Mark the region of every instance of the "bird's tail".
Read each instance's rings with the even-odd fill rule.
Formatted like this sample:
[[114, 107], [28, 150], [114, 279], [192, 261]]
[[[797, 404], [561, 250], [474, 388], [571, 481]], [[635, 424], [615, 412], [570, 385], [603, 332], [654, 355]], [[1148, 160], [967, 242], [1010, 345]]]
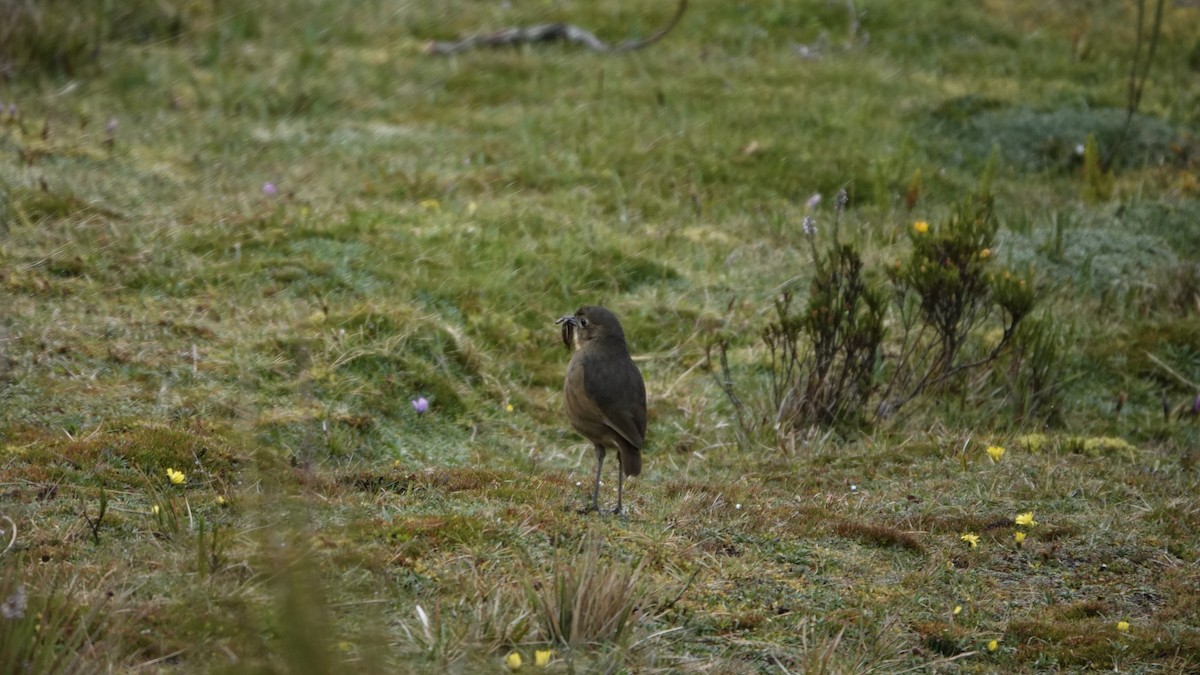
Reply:
[[620, 462], [622, 470], [625, 476], [636, 476], [640, 474], [642, 462], [640, 450], [636, 448], [622, 447], [620, 450]]

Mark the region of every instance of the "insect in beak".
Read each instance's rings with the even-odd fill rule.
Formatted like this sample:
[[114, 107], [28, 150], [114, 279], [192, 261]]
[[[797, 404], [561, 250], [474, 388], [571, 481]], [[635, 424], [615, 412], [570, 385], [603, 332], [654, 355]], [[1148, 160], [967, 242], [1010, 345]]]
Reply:
[[578, 319], [573, 315], [567, 315], [558, 319], [555, 323], [562, 325], [561, 334], [564, 345], [570, 350], [573, 345], [574, 333], [578, 326]]

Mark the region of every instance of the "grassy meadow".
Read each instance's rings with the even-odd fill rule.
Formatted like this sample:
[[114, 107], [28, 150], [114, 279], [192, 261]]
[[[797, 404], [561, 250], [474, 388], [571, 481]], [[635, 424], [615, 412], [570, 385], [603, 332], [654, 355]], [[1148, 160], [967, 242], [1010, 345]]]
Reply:
[[[568, 21], [614, 43], [649, 34], [673, 15], [672, 0], [0, 2], [0, 672], [1200, 672], [1200, 7], [1168, 1], [1136, 115], [1125, 129], [1131, 70], [1152, 52], [1137, 39], [1137, 2], [692, 0], [675, 31], [653, 47], [624, 54], [599, 54], [570, 43], [426, 54], [427, 43], [511, 26]], [[886, 302], [878, 359], [859, 405], [835, 422], [780, 423], [765, 333], [779, 297], [805, 309], [819, 280], [822, 255], [845, 243]], [[651, 407], [643, 474], [625, 485], [626, 516], [588, 515], [592, 448], [567, 427], [560, 389], [568, 354], [553, 320], [583, 304], [605, 304], [621, 318], [645, 378]], [[895, 282], [923, 245], [971, 219], [954, 219], [963, 200], [987, 192], [995, 231], [969, 252], [971, 269], [1034, 300], [1019, 330], [981, 308], [960, 348], [968, 366], [906, 396], [887, 393], [907, 349], [905, 316], [920, 315]], [[615, 461], [600, 494], [615, 504]]]

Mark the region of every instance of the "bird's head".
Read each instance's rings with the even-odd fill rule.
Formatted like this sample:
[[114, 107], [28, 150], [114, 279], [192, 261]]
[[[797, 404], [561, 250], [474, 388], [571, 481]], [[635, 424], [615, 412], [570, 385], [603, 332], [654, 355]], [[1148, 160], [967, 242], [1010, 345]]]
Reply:
[[562, 325], [562, 338], [569, 350], [576, 339], [580, 347], [584, 346], [593, 341], [615, 341], [624, 346], [625, 338], [620, 322], [614, 314], [606, 308], [598, 306], [581, 306], [575, 314], [562, 317], [555, 322]]

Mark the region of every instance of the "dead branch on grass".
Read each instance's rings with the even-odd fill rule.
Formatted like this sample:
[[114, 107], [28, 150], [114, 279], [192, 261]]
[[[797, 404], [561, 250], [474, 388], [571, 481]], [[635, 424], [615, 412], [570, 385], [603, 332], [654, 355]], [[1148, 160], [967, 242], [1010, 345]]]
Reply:
[[567, 42], [579, 44], [593, 51], [612, 54], [624, 53], [641, 49], [655, 44], [667, 35], [679, 22], [687, 6], [687, 0], [679, 0], [675, 14], [663, 27], [646, 38], [637, 40], [628, 40], [616, 45], [611, 45], [598, 38], [595, 34], [572, 24], [562, 23], [543, 24], [521, 27], [513, 27], [485, 33], [473, 34], [456, 41], [432, 41], [426, 47], [426, 53], [431, 55], [446, 56], [478, 48], [489, 47], [494, 48], [550, 42]]

